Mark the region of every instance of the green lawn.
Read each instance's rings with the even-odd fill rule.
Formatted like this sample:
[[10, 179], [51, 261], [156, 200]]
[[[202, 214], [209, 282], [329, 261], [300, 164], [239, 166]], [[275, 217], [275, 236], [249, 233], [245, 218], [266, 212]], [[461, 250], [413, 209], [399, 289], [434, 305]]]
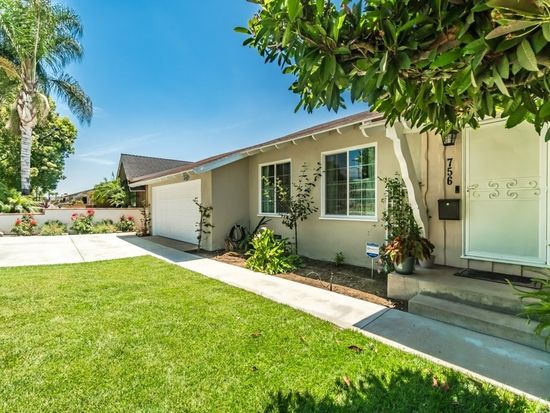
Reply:
[[[0, 410], [12, 412], [106, 411], [273, 412], [416, 412], [514, 412], [537, 411], [537, 406], [520, 398], [368, 339], [353, 331], [344, 331], [306, 314], [149, 257], [98, 263], [0, 270]], [[448, 389], [433, 386], [434, 377], [448, 385]]]

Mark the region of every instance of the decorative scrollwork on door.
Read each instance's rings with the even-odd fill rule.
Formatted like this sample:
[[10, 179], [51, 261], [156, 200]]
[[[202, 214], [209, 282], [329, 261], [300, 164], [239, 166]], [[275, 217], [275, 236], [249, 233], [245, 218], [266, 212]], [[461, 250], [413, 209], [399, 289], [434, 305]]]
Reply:
[[537, 199], [541, 196], [542, 190], [540, 186], [540, 177], [515, 177], [513, 178], [507, 178], [479, 180], [468, 186], [468, 193], [472, 199], [485, 200], [532, 200]]

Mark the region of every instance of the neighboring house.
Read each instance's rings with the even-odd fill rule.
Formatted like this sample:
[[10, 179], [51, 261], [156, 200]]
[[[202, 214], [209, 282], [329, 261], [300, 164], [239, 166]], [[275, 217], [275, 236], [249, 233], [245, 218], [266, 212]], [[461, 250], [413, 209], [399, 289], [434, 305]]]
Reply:
[[53, 200], [55, 204], [60, 207], [68, 207], [76, 205], [74, 204], [82, 205], [83, 208], [91, 203], [91, 196], [93, 192], [93, 189], [90, 189], [71, 194], [65, 194], [58, 196]]
[[129, 186], [137, 178], [146, 175], [158, 173], [175, 168], [183, 167], [191, 162], [177, 160], [151, 157], [126, 154], [121, 154], [117, 174], [122, 184], [128, 191], [130, 195], [130, 200], [131, 206], [137, 207], [141, 207], [148, 204], [146, 190], [146, 186]]
[[[526, 123], [508, 131], [501, 120], [485, 121], [479, 130], [467, 129], [457, 136], [454, 146], [444, 146], [440, 137], [410, 129], [402, 125], [387, 127], [381, 114], [365, 112], [300, 131], [278, 139], [159, 172], [145, 173], [128, 180], [130, 188], [146, 192], [151, 205], [153, 234], [195, 243], [198, 210], [192, 199], [199, 198], [204, 205], [212, 206], [212, 233], [204, 243], [205, 248], [211, 250], [221, 249], [232, 226], [238, 224], [254, 227], [263, 216], [271, 218], [269, 225], [278, 233], [290, 238], [292, 234], [281, 224], [275, 189], [262, 183], [280, 179], [288, 184], [296, 179], [303, 164], [307, 163], [312, 171], [320, 161], [324, 174], [313, 194], [320, 210], [300, 226], [301, 254], [313, 258], [331, 261], [338, 251], [344, 252], [347, 262], [368, 267], [370, 262], [365, 255], [365, 243], [370, 242], [384, 243], [385, 233], [381, 219], [384, 189], [378, 177], [389, 177], [399, 173], [406, 182], [416, 219], [436, 246], [437, 263], [449, 266], [501, 272], [525, 276], [533, 275], [532, 269], [549, 266], [548, 164], [549, 145]], [[456, 220], [441, 220], [438, 213], [439, 200], [455, 200], [460, 212]], [[442, 204], [453, 206], [453, 202], [446, 201]]]

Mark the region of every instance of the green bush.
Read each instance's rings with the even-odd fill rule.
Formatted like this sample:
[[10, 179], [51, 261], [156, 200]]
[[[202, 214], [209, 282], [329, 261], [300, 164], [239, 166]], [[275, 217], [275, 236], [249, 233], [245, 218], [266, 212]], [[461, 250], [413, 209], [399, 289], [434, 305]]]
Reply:
[[71, 218], [73, 222], [71, 229], [74, 232], [78, 234], [91, 234], [93, 231], [93, 219], [96, 212], [92, 209], [88, 209], [85, 214], [76, 214], [78, 213], [73, 214]]
[[110, 220], [106, 220], [95, 223], [92, 228], [92, 233], [95, 234], [103, 234], [116, 233], [118, 230], [116, 225]]
[[117, 225], [118, 230], [121, 232], [136, 232], [137, 230], [137, 226], [134, 217], [130, 216], [126, 217], [127, 216], [122, 215], [118, 224]]
[[335, 257], [334, 262], [337, 267], [338, 267], [342, 266], [345, 262], [345, 256], [343, 252], [338, 252]]
[[128, 206], [129, 202], [128, 195], [118, 178], [110, 181], [105, 180], [94, 187], [91, 198], [94, 205], [102, 207], [112, 207], [119, 208]]
[[538, 324], [535, 330], [535, 333], [545, 338], [546, 345], [548, 346], [550, 339], [550, 279], [535, 279], [534, 281], [541, 283], [542, 286], [540, 290], [526, 292], [520, 291], [520, 296], [523, 301], [530, 300], [524, 307], [524, 309], [521, 315], [527, 317], [531, 320], [538, 321]]
[[23, 195], [18, 191], [14, 189], [7, 189], [3, 184], [0, 188], [0, 213], [27, 213], [36, 212], [39, 210], [39, 206], [37, 202], [32, 199], [32, 197]]
[[299, 263], [299, 256], [288, 254], [288, 241], [284, 239], [277, 239], [273, 231], [268, 229], [264, 229], [251, 240], [251, 249], [245, 254], [249, 257], [246, 262], [246, 267], [254, 271], [266, 273], [271, 275], [291, 272], [296, 269]]
[[60, 221], [56, 220], [52, 220], [45, 223], [41, 228], [40, 235], [45, 236], [58, 236], [66, 234], [68, 232], [67, 225], [66, 225]]
[[35, 234], [36, 228], [38, 225], [36, 221], [31, 214], [26, 214], [21, 218], [16, 220], [15, 224], [11, 231], [12, 234], [19, 236], [30, 236]]

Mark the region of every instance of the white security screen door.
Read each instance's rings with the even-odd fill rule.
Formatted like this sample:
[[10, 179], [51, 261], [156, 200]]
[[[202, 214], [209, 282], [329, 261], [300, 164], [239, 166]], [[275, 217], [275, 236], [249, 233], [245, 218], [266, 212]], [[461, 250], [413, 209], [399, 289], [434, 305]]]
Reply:
[[547, 152], [541, 137], [537, 135], [532, 125], [524, 123], [512, 129], [505, 129], [502, 121], [485, 124], [477, 130], [467, 129], [465, 141], [465, 211], [464, 254], [466, 258], [473, 258], [530, 265], [545, 265], [547, 260], [546, 233], [547, 219]]

